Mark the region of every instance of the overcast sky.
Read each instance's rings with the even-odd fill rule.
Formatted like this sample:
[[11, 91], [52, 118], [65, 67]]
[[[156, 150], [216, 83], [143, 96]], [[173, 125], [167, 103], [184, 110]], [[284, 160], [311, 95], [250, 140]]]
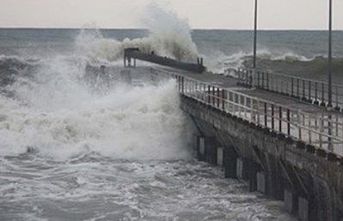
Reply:
[[[77, 28], [92, 23], [102, 28], [131, 28], [142, 27], [140, 20], [145, 7], [153, 0], [0, 0], [0, 27], [56, 27]], [[213, 28], [228, 29], [249, 29], [252, 27], [253, 15], [253, 6], [254, 0], [155, 0], [155, 2], [162, 3], [181, 17], [188, 20], [191, 28], [205, 28], [209, 29]], [[328, 12], [328, 4], [329, 0], [259, 0], [259, 27], [263, 29], [327, 29]], [[334, 29], [343, 30], [343, 0], [333, 0], [334, 4]]]

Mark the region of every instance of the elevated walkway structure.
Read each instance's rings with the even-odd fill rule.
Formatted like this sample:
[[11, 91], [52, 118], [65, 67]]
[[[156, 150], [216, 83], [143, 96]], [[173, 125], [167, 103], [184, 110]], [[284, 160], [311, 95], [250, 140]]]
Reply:
[[171, 67], [179, 69], [193, 72], [200, 73], [204, 72], [206, 69], [203, 65], [203, 60], [202, 58], [198, 58], [196, 63], [190, 63], [179, 61], [169, 58], [156, 55], [152, 52], [149, 54], [143, 53], [137, 48], [128, 48], [124, 50], [124, 66], [127, 67], [136, 66], [136, 59], [153, 63]]
[[245, 69], [238, 69], [237, 73], [237, 77], [239, 81], [239, 85], [247, 87], [254, 87], [268, 91], [270, 91], [284, 95], [290, 96], [312, 104], [317, 105], [324, 107], [331, 108], [336, 111], [342, 111], [343, 105], [343, 85], [339, 84], [332, 84], [332, 99], [333, 107], [328, 107], [328, 88], [329, 86], [327, 82], [323, 81], [304, 78], [282, 74], [269, 72], [261, 70]]
[[[321, 105], [314, 105], [303, 99], [252, 85], [247, 87], [240, 77], [236, 78], [213, 74], [203, 71], [201, 74], [169, 66], [161, 62], [161, 66], [130, 68], [129, 72], [138, 71], [154, 81], [159, 81], [165, 79], [175, 79], [178, 91], [181, 96], [181, 109], [189, 115], [197, 129], [194, 141], [194, 145], [198, 159], [224, 167], [226, 177], [237, 178], [248, 181], [250, 190], [260, 192], [285, 202], [285, 208], [290, 212], [298, 216], [300, 220], [310, 221], [342, 221], [343, 213], [343, 114], [338, 111], [330, 111]], [[255, 79], [257, 85], [262, 84], [261, 80]], [[154, 63], [159, 64], [159, 60], [154, 58]], [[139, 55], [134, 57], [139, 60]], [[149, 60], [144, 56], [145, 61]]]

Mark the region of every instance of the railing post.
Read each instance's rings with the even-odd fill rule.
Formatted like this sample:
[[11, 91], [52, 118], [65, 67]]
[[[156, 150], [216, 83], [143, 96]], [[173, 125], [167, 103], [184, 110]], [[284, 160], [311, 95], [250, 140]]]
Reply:
[[244, 82], [245, 86], [249, 86], [249, 70], [245, 70], [244, 73]]
[[291, 129], [290, 126], [290, 111], [291, 110], [287, 109], [287, 133], [289, 137], [291, 132], [290, 129]]
[[297, 114], [297, 118], [298, 124], [297, 122], [298, 126], [298, 139], [301, 140], [302, 140], [302, 127], [301, 118], [300, 111], [298, 111]]
[[274, 104], [271, 104], [271, 117], [272, 115], [271, 119], [272, 121], [271, 120], [272, 130], [274, 130]]
[[208, 85], [208, 91], [207, 92], [208, 96], [207, 94], [208, 98], [207, 104], [210, 105], [211, 103], [211, 87], [212, 86]]
[[319, 104], [318, 97], [318, 82], [315, 82], [314, 85], [314, 104], [318, 104], [317, 105]]
[[294, 96], [294, 79], [292, 76], [291, 81], [291, 96]]
[[326, 106], [325, 103], [325, 86], [323, 81], [322, 86], [322, 99], [321, 106]]
[[266, 128], [268, 126], [268, 122], [266, 121], [268, 121], [267, 116], [267, 104], [268, 103], [264, 102], [264, 124]]
[[322, 134], [324, 131], [324, 118], [323, 113], [320, 119], [320, 127], [319, 142], [320, 148], [322, 148], [323, 143], [323, 139]]
[[308, 96], [309, 101], [312, 102], [311, 89], [311, 81], [309, 81], [308, 90], [309, 91]]
[[340, 110], [339, 103], [339, 101], [338, 96], [339, 98], [338, 91], [338, 86], [335, 86], [335, 96], [336, 100], [335, 98], [336, 104], [336, 108], [335, 106], [336, 110]]
[[279, 110], [279, 132], [282, 132], [282, 108], [280, 105]]
[[220, 106], [220, 90], [221, 89], [217, 88], [217, 96], [216, 94], [217, 100], [217, 107], [219, 110]]
[[260, 101], [257, 100], [257, 109], [256, 107], [257, 113], [257, 124], [260, 125]]
[[301, 80], [297, 79], [297, 97], [300, 98], [300, 81]]
[[302, 99], [305, 100], [306, 100], [306, 86], [304, 78], [303, 81], [303, 92]]
[[222, 90], [222, 110], [225, 111], [225, 106], [226, 92], [223, 88]]
[[328, 149], [329, 151], [333, 151], [333, 147], [332, 140], [331, 135], [332, 137], [332, 117], [331, 113], [329, 113], [328, 118]]
[[212, 88], [212, 103], [213, 107], [217, 106], [215, 105], [216, 101], [216, 96], [215, 98], [216, 89], [214, 85]]
[[181, 76], [182, 86], [182, 94], [184, 94], [184, 78], [185, 77]]

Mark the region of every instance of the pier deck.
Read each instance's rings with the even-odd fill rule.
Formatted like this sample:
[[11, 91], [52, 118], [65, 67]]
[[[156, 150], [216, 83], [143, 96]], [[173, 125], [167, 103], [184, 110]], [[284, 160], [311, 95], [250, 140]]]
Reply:
[[276, 133], [282, 134], [297, 141], [303, 142], [303, 145], [312, 145], [314, 149], [319, 149], [343, 158], [343, 115], [341, 112], [329, 111], [325, 108], [317, 105], [313, 105], [300, 99], [257, 88], [249, 88], [236, 85], [240, 81], [236, 78], [205, 72], [200, 74], [157, 66], [153, 69], [161, 73], [174, 74], [176, 78], [184, 77], [188, 83], [181, 92], [186, 95], [211, 105], [223, 111], [234, 115], [242, 119], [268, 129]]
[[[290, 93], [280, 93], [275, 85], [264, 84], [257, 80], [257, 85], [251, 85], [247, 82], [242, 83], [242, 78], [224, 76], [207, 72], [198, 73], [185, 70], [157, 65], [149, 65], [136, 68], [128, 68], [125, 74], [133, 74], [154, 82], [159, 82], [168, 79], [176, 79], [176, 89], [180, 94], [180, 108], [189, 115], [196, 129], [194, 144], [198, 159], [224, 167], [225, 176], [231, 178], [237, 178], [248, 181], [250, 190], [260, 192], [277, 199], [284, 200], [286, 210], [297, 215], [301, 221], [342, 221], [343, 209], [343, 114], [335, 108], [331, 110], [322, 105], [309, 102], [314, 94], [314, 100], [326, 103], [312, 91], [311, 86], [306, 88], [307, 83], [293, 85], [287, 88]], [[294, 97], [294, 88], [298, 88]]]
[[204, 72], [201, 74], [173, 69], [171, 68], [166, 68], [157, 66], [153, 68], [156, 68], [157, 70], [161, 70], [169, 72], [176, 72], [183, 76], [195, 79], [196, 80], [205, 82], [209, 84], [229, 89], [233, 90], [238, 91], [247, 95], [252, 96], [263, 99], [280, 104], [286, 104], [291, 107], [294, 108], [311, 113], [317, 113], [328, 112], [325, 108], [318, 106], [312, 105], [307, 102], [294, 98], [288, 96], [257, 88], [249, 88], [238, 85], [239, 79], [234, 78], [234, 77], [211, 73], [209, 72]]

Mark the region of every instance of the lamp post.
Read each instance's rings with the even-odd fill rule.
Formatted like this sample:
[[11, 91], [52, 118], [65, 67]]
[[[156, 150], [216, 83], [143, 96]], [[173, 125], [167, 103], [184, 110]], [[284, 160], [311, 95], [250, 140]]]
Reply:
[[257, 12], [258, 4], [258, 0], [255, 0], [255, 7], [254, 11], [255, 9], [254, 18], [254, 35], [253, 52], [253, 68], [256, 69], [256, 58], [257, 42]]
[[332, 0], [329, 0], [329, 39], [328, 56], [328, 107], [332, 108]]

